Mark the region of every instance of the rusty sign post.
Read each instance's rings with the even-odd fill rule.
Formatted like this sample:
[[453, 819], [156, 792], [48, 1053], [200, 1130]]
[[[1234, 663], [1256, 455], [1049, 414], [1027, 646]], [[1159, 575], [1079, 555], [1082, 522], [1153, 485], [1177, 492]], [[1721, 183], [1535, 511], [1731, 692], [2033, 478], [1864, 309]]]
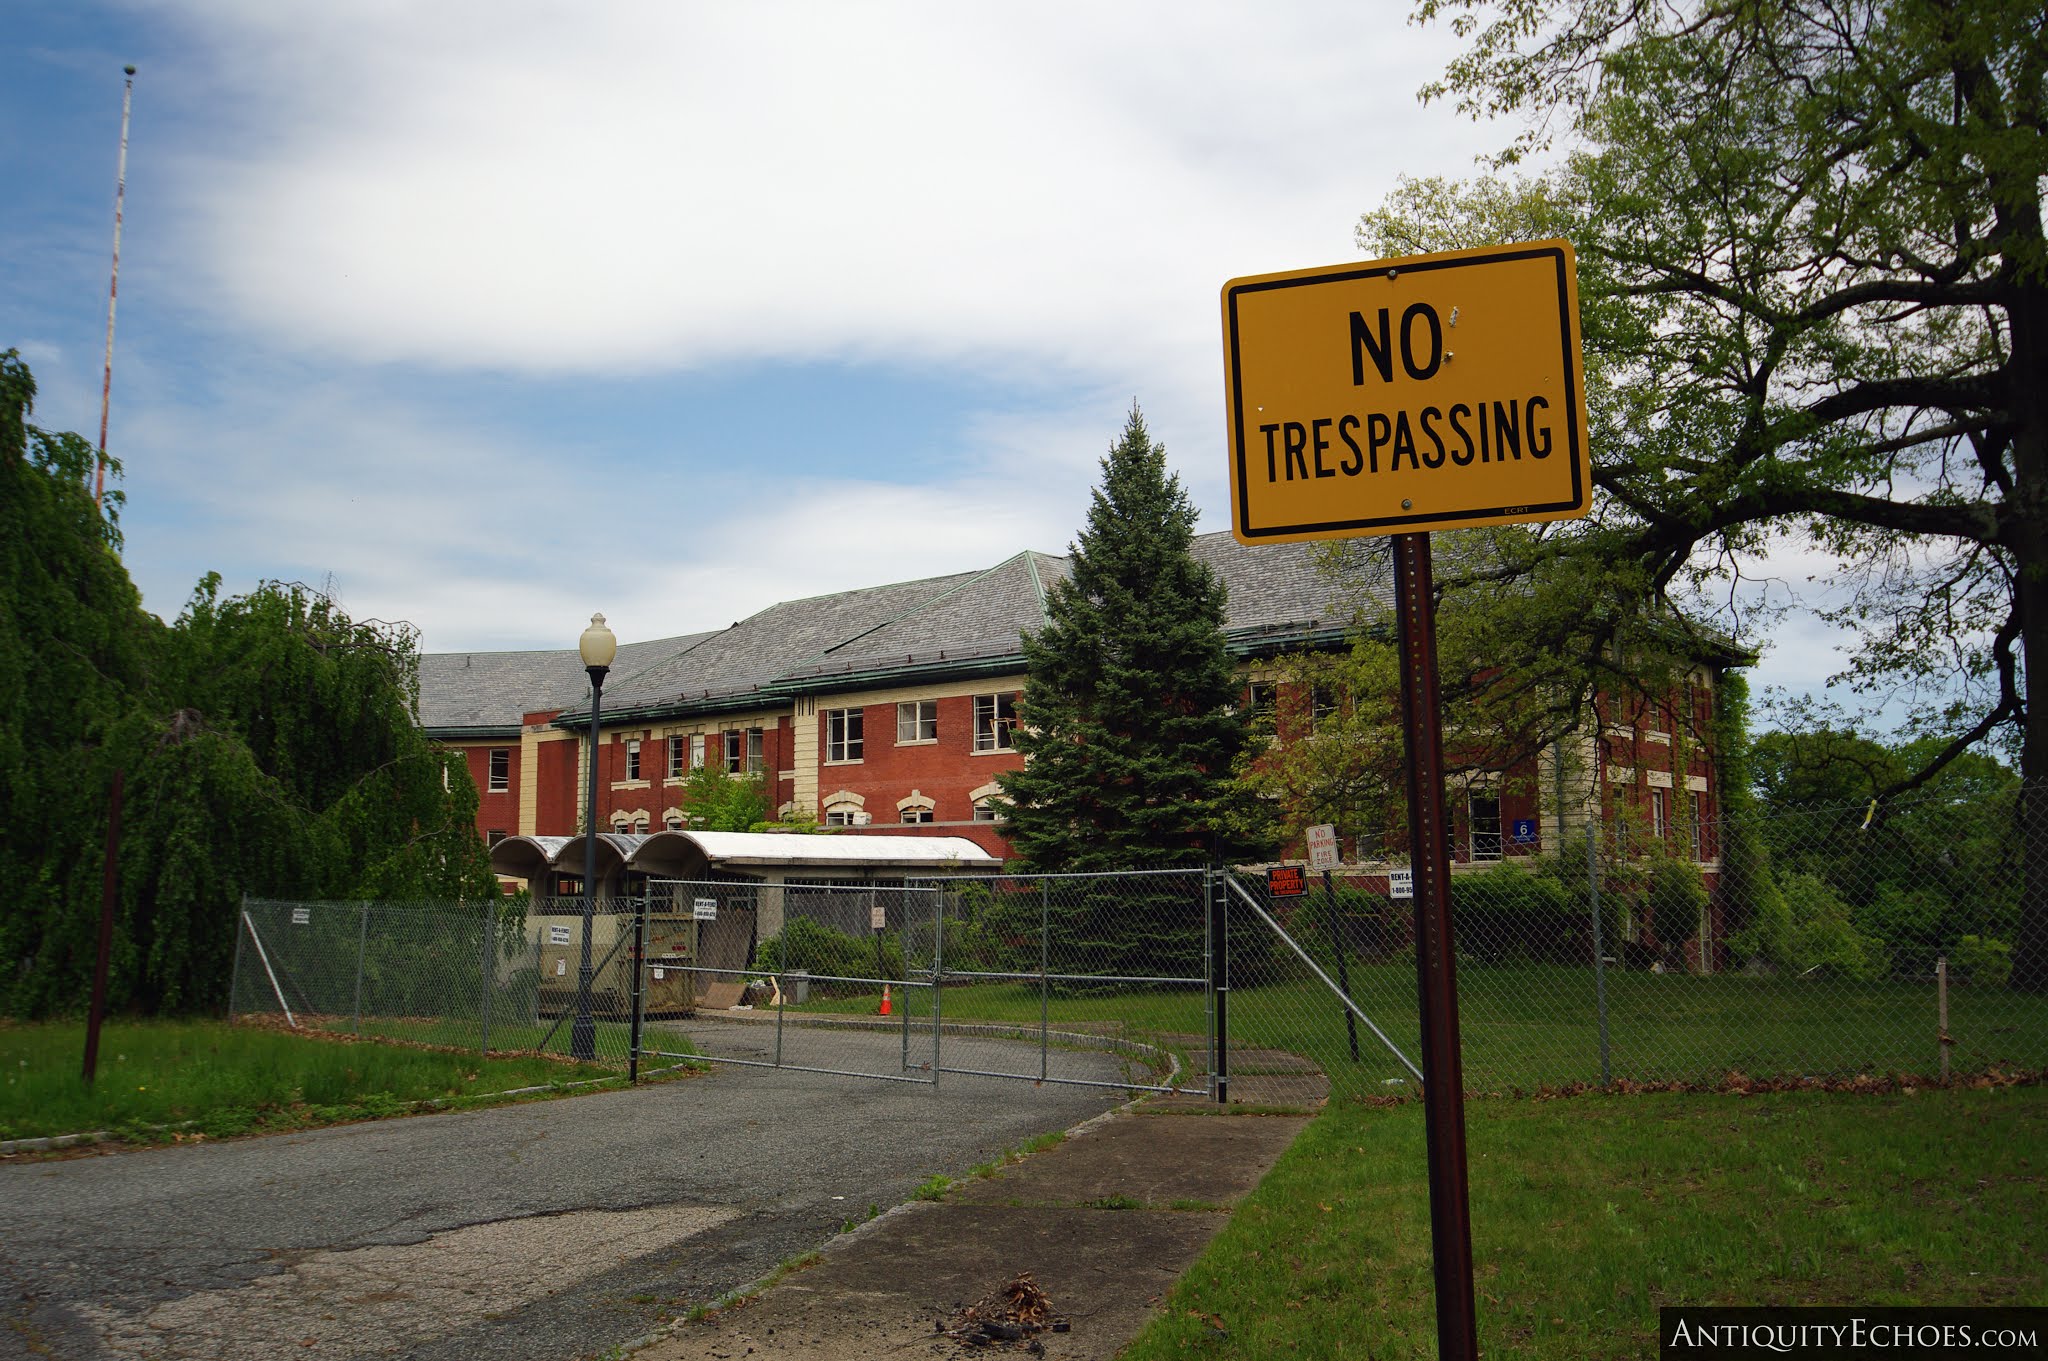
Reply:
[[1574, 257], [1569, 242], [1554, 240], [1246, 277], [1225, 284], [1223, 302], [1233, 535], [1244, 544], [1391, 535], [1408, 771], [1407, 778], [1439, 1357], [1462, 1361], [1478, 1356], [1452, 918], [1429, 530], [1583, 517], [1591, 503]]

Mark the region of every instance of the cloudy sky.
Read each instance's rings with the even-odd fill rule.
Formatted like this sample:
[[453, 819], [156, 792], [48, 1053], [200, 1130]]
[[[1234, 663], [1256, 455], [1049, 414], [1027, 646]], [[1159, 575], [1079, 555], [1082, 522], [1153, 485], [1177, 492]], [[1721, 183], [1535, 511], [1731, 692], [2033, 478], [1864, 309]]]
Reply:
[[[37, 424], [97, 434], [123, 63], [136, 65], [109, 450], [127, 463], [126, 560], [152, 611], [173, 616], [202, 573], [217, 569], [231, 592], [271, 577], [328, 586], [355, 615], [413, 621], [430, 651], [569, 646], [594, 608], [631, 640], [723, 625], [775, 600], [988, 565], [1024, 547], [1063, 552], [1083, 517], [1098, 459], [1136, 399], [1213, 530], [1228, 527], [1218, 293], [1228, 277], [1353, 259], [1352, 224], [1405, 174], [1461, 174], [1511, 130], [1474, 126], [1413, 96], [1453, 49], [1443, 30], [1410, 27], [1401, 3], [894, 5], [208, 0], [16, 7], [1, 55], [0, 345], [20, 348], [40, 383]], [[1823, 637], [1808, 630], [1780, 640], [1762, 679], [1805, 688], [1834, 666]]]

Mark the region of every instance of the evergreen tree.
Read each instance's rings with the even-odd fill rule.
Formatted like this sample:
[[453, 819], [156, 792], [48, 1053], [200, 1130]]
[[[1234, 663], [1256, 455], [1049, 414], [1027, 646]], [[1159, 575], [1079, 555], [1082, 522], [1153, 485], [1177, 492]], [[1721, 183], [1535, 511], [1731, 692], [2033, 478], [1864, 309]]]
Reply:
[[1248, 719], [1237, 707], [1243, 688], [1224, 643], [1225, 589], [1190, 552], [1196, 513], [1134, 405], [1121, 436], [1101, 463], [1103, 476], [1071, 556], [1071, 574], [1046, 592], [1047, 625], [1023, 640], [1028, 672], [1015, 739], [1028, 764], [999, 778], [1007, 801], [1008, 837], [1031, 868], [1044, 871], [1094, 871], [1203, 864], [1219, 853], [1227, 858], [1264, 854], [1272, 848], [1271, 819], [1260, 800], [1232, 777], [1248, 740]]

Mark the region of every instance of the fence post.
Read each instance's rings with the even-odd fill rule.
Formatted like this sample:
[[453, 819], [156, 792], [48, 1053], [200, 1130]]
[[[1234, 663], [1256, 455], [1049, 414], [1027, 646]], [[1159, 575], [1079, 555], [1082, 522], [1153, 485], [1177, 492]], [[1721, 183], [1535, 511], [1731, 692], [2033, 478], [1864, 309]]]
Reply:
[[482, 904], [483, 916], [480, 1009], [480, 1057], [488, 1059], [491, 996], [494, 982], [494, 914], [490, 902]]
[[1950, 1082], [1950, 1048], [1953, 1042], [1948, 1031], [1948, 970], [1945, 956], [1939, 956], [1936, 965], [1938, 1036], [1940, 1079], [1944, 1086]]
[[1041, 1065], [1040, 1080], [1044, 1081], [1048, 1075], [1049, 1053], [1049, 881], [1041, 878]]
[[[634, 941], [630, 962], [633, 973], [631, 996], [632, 1012], [629, 1061], [629, 1084], [636, 1085], [641, 1051], [644, 1004], [645, 946], [648, 899], [644, 895], [637, 900], [634, 925]], [[778, 1008], [778, 1028], [780, 1025], [780, 1008]]]
[[[237, 1013], [241, 982], [244, 954], [244, 933], [238, 922], [235, 934], [235, 946], [234, 961], [232, 967], [228, 1018], [231, 1023]], [[241, 914], [246, 917], [249, 898], [246, 892], [242, 895]]]
[[[1338, 972], [1339, 985], [1347, 1002], [1352, 1001], [1348, 977], [1348, 966], [1338, 919], [1332, 871], [1323, 870], [1324, 898], [1332, 945]], [[1356, 1018], [1347, 1006], [1344, 1011], [1351, 1059], [1354, 1064], [1360, 1062]]]
[[1212, 1073], [1215, 1099], [1218, 1104], [1228, 1104], [1228, 1041], [1227, 1008], [1229, 985], [1229, 969], [1227, 949], [1227, 924], [1228, 902], [1223, 890], [1223, 875], [1229, 871], [1220, 867], [1210, 870], [1210, 939], [1209, 943], [1211, 986], [1213, 999]]
[[359, 943], [355, 982], [352, 1033], [359, 1035], [362, 1009], [362, 998], [367, 940], [367, 923], [370, 905], [368, 900], [363, 900], [360, 905]]
[[1588, 855], [1587, 863], [1591, 909], [1599, 1052], [1600, 1080], [1603, 1087], [1611, 1084], [1611, 1070], [1605, 976], [1604, 936], [1597, 857], [1597, 835], [1602, 829], [1600, 820], [1589, 810], [1587, 834]]
[[933, 1036], [932, 1085], [936, 1088], [942, 1069], [941, 1039], [942, 1033], [942, 1001], [944, 982], [944, 941], [943, 918], [940, 919], [940, 930], [935, 934], [933, 966], [932, 1015]]

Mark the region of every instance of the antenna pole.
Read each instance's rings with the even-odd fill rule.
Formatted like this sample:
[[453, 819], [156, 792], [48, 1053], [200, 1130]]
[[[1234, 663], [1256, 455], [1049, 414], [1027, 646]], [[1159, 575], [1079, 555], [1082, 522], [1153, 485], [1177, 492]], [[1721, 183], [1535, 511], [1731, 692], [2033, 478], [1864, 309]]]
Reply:
[[137, 67], [128, 64], [124, 68], [125, 80], [117, 179], [107, 332], [98, 454], [95, 465], [95, 511], [99, 510], [103, 500], [109, 415], [120, 251], [133, 80]]

